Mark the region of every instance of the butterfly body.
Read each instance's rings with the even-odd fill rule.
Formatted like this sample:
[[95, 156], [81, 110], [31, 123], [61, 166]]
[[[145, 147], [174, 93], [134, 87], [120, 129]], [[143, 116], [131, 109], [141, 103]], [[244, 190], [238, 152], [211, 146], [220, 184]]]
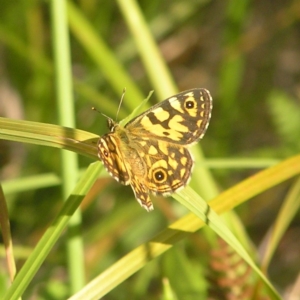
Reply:
[[157, 195], [167, 196], [183, 187], [189, 182], [194, 162], [191, 154], [187, 147], [197, 142], [204, 134], [208, 126], [211, 114], [212, 104], [211, 96], [207, 90], [198, 88], [180, 93], [164, 100], [130, 121], [123, 127], [112, 120], [108, 120], [110, 132], [101, 137], [98, 142], [98, 156], [112, 177], [124, 185], [131, 185], [137, 200], [147, 211], [153, 210], [153, 206], [149, 196], [150, 192]]

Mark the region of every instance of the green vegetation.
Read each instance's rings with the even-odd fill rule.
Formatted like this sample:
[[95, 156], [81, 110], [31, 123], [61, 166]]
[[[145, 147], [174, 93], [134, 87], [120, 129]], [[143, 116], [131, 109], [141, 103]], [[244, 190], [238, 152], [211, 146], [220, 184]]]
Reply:
[[[229, 1], [121, 1], [22, 1], [1, 3], [0, 20], [0, 156], [1, 171], [0, 210], [1, 242], [0, 293], [1, 299], [90, 299], [213, 299], [269, 299], [292, 296], [299, 270], [299, 210], [300, 180], [293, 178], [300, 173], [299, 138], [300, 112], [298, 79], [300, 74], [299, 1], [271, 2]], [[211, 123], [203, 140], [193, 148], [195, 167], [190, 185], [172, 198], [153, 197], [154, 212], [148, 213], [138, 206], [130, 187], [122, 186], [109, 177], [98, 160], [96, 145], [99, 136], [107, 132], [106, 118], [90, 109], [94, 107], [114, 120], [124, 86], [127, 90], [118, 117], [118, 121], [128, 116], [154, 90], [144, 108], [186, 89], [201, 87], [210, 90], [214, 101]]]

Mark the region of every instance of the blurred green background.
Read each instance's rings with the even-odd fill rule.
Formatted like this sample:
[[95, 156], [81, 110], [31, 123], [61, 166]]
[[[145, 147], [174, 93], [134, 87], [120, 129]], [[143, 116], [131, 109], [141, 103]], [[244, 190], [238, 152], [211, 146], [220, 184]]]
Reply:
[[[220, 192], [275, 162], [298, 153], [300, 149], [300, 22], [300, 1], [192, 1], [138, 1], [139, 6], [179, 91], [202, 86], [210, 91], [214, 100], [212, 120], [201, 146]], [[151, 105], [171, 95], [157, 92], [150, 79], [117, 2], [86, 0], [70, 2], [69, 20], [70, 24], [70, 49], [74, 95], [76, 128], [102, 135], [107, 132], [106, 119], [91, 110], [92, 106], [114, 119], [124, 86], [128, 89], [118, 119], [125, 117], [154, 89], [154, 93], [150, 99]], [[43, 1], [17, 1], [1, 1], [0, 20], [0, 116], [46, 123], [58, 124], [50, 3]], [[147, 215], [137, 204], [130, 188], [119, 185], [112, 178], [99, 180], [95, 189], [82, 205], [82, 230], [84, 245], [86, 280], [90, 280], [125, 254], [150, 238], [187, 211], [170, 198], [154, 199], [155, 211]], [[164, 277], [169, 279], [178, 299], [199, 299], [200, 293], [209, 293], [212, 250], [203, 230], [180, 243], [109, 293], [104, 299], [162, 299]], [[7, 196], [16, 260], [19, 269], [63, 204], [59, 182], [54, 180], [41, 187], [31, 188], [22, 192], [10, 192]], [[17, 184], [14, 190], [18, 191], [18, 179], [47, 174], [59, 176], [61, 171], [59, 149], [9, 142], [0, 140], [1, 181]], [[247, 233], [257, 249], [261, 247], [267, 233], [291, 184], [287, 182], [258, 196], [238, 208], [237, 212]], [[68, 276], [63, 235], [26, 291], [25, 299], [64, 299], [68, 293]], [[283, 295], [291, 288], [299, 272], [300, 258], [299, 252], [300, 218], [299, 212], [283, 236], [269, 270], [270, 278]], [[105, 44], [109, 53], [115, 58], [119, 68], [132, 80], [132, 89], [112, 64], [105, 65], [97, 55], [104, 57], [104, 52], [93, 53], [94, 47], [84, 40], [90, 37], [78, 24], [74, 10], [81, 15]], [[186, 288], [178, 277], [190, 278], [193, 273], [199, 290], [187, 293]], [[7, 274], [5, 259], [1, 258], [0, 273], [2, 286], [6, 286]], [[78, 156], [80, 168], [86, 168], [92, 159]], [[148, 49], [147, 57], [151, 63], [152, 49]], [[175, 263], [185, 267], [178, 267], [181, 273], [176, 274]], [[74, 113], [67, 110], [63, 114]]]

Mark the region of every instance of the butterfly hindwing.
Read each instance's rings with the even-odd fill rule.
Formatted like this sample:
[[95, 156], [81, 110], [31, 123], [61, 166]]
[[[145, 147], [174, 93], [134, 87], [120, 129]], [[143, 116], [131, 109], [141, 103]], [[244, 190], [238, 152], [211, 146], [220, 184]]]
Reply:
[[189, 150], [179, 145], [169, 144], [163, 141], [153, 139], [149, 140], [149, 145], [137, 142], [137, 146], [139, 143], [139, 152], [147, 167], [147, 176], [145, 182], [145, 184], [152, 193], [165, 196], [169, 195], [187, 184], [190, 178], [193, 166], [193, 159]]
[[116, 137], [110, 133], [108, 133], [99, 139], [98, 144], [98, 156], [102, 162], [109, 174], [122, 184], [127, 185], [130, 183], [130, 176], [124, 163], [124, 159], [119, 147], [120, 141], [118, 137]]

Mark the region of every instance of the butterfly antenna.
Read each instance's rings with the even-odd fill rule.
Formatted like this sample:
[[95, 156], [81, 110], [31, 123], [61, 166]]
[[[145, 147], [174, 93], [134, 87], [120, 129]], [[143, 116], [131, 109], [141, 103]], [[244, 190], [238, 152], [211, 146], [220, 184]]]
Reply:
[[92, 107], [92, 111], [93, 110], [104, 116], [106, 119], [112, 119], [106, 115], [94, 107]]
[[118, 108], [116, 115], [116, 120], [117, 120], [120, 109], [125, 95], [126, 89], [127, 88], [123, 88], [122, 96], [121, 97]]

